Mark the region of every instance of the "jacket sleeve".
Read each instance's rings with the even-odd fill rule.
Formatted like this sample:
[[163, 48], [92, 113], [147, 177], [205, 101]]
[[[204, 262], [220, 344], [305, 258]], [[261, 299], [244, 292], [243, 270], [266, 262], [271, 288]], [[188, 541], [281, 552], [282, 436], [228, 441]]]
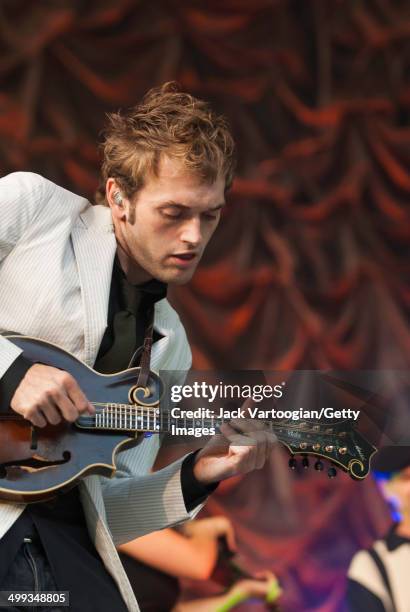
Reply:
[[0, 405], [0, 412], [7, 412], [8, 409], [15, 391], [24, 377], [27, 371], [33, 364], [29, 359], [25, 358], [21, 353], [8, 369], [0, 380], [0, 396], [1, 400]]
[[[102, 490], [108, 525], [115, 544], [117, 545], [130, 541], [147, 533], [175, 525], [195, 517], [202, 507], [203, 502], [188, 512], [185, 506], [181, 483], [181, 467], [185, 457], [178, 460], [156, 472], [138, 476], [131, 477], [118, 470], [115, 479], [101, 479]], [[127, 451], [119, 455], [128, 455]]]
[[[0, 266], [19, 241], [23, 238], [25, 233], [41, 208], [41, 204], [44, 198], [47, 181], [39, 175], [26, 172], [15, 172], [0, 179]], [[17, 362], [22, 350], [5, 338], [0, 335], [0, 379], [4, 376], [11, 366]], [[24, 369], [24, 364], [21, 362], [16, 364], [6, 381], [6, 388], [0, 388], [0, 410], [4, 411], [12, 389], [16, 388], [29, 366]], [[1, 291], [0, 293], [0, 309], [1, 307]]]
[[40, 211], [41, 203], [44, 200], [47, 181], [39, 175], [27, 172], [16, 172], [0, 178], [0, 212], [1, 216], [0, 231], [0, 263], [4, 260], [23, 236], [25, 231], [27, 230], [38, 212]]

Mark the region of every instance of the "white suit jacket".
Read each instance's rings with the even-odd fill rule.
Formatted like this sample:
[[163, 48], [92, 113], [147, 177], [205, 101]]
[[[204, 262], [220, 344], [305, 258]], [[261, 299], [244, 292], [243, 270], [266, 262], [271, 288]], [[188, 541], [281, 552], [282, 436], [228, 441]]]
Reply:
[[[110, 210], [102, 206], [91, 206], [89, 202], [36, 174], [17, 172], [0, 179], [0, 332], [8, 330], [50, 341], [69, 351], [89, 365], [93, 365], [106, 327], [110, 284], [116, 245]], [[107, 569], [114, 579], [130, 611], [139, 611], [138, 605], [114, 546], [147, 533], [193, 518], [202, 506], [188, 513], [184, 504], [180, 481], [180, 470], [182, 459], [153, 474], [149, 474], [159, 447], [158, 436], [152, 436], [133, 449], [120, 453], [117, 458], [118, 471], [113, 479], [89, 475], [80, 483], [80, 492], [90, 535]], [[151, 369], [189, 370], [191, 363], [191, 354], [184, 330], [178, 316], [164, 298], [155, 304], [154, 326], [164, 337], [153, 344]], [[25, 505], [0, 502], [0, 539], [24, 510]], [[22, 351], [4, 337], [0, 337], [0, 377], [4, 374]]]

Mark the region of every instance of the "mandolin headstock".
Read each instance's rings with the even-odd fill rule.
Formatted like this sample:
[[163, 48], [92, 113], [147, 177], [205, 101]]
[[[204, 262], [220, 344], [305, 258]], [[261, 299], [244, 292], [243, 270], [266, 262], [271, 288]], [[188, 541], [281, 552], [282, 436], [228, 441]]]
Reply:
[[[349, 421], [334, 423], [319, 423], [305, 421], [297, 424], [291, 423], [273, 424], [272, 429], [277, 436], [280, 442], [286, 446], [292, 455], [302, 455], [304, 468], [308, 466], [307, 456], [311, 455], [318, 458], [315, 468], [319, 470], [324, 469], [320, 459], [325, 459], [349, 474], [354, 479], [359, 480], [365, 478], [369, 474], [371, 458], [377, 449], [366, 440], [358, 431], [354, 429]], [[330, 477], [336, 476], [336, 470], [332, 467], [328, 472]], [[295, 458], [291, 457], [289, 464], [291, 468], [296, 466]]]

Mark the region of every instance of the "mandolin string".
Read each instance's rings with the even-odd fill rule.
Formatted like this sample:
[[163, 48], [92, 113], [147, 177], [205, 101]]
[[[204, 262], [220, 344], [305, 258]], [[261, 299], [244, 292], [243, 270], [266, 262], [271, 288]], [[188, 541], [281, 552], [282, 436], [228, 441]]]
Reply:
[[[268, 421], [264, 420], [263, 422], [272, 425], [272, 429], [276, 430], [281, 429], [286, 429], [292, 431], [297, 431], [303, 433], [308, 433], [318, 435], [325, 435], [331, 437], [335, 437], [337, 436], [345, 438], [349, 435], [349, 431], [342, 437], [340, 432], [324, 432], [319, 430], [305, 429], [296, 424], [297, 425], [291, 425], [286, 422], [275, 423], [272, 421]], [[131, 417], [131, 422], [133, 417], [135, 417], [135, 407], [133, 408], [129, 408], [127, 412], [117, 413], [118, 408], [112, 409], [106, 409], [101, 413], [87, 417], [81, 416], [80, 418], [82, 423], [92, 426], [97, 424], [95, 420], [96, 416], [111, 415], [117, 416], [117, 420], [122, 416]], [[156, 420], [161, 421], [161, 415], [152, 415], [149, 417], [146, 415], [141, 415], [137, 417], [140, 423], [142, 418], [142, 428], [148, 431], [147, 427]], [[4, 415], [0, 415], [0, 421], [26, 421], [21, 415]], [[153, 430], [153, 433], [161, 431], [167, 431], [167, 429], [162, 429], [158, 430]], [[229, 423], [229, 419], [222, 419], [222, 423]], [[183, 418], [179, 419], [172, 419], [176, 421], [184, 422]], [[107, 427], [107, 429], [117, 429], [115, 426]], [[164, 416], [168, 415], [168, 411], [163, 411]], [[120, 429], [126, 430], [126, 428], [117, 427]], [[196, 419], [192, 419], [193, 423]]]
[[[167, 417], [169, 414], [169, 410], [163, 409], [157, 414], [158, 407], [151, 407], [128, 404], [116, 404], [97, 402], [90, 402], [94, 405], [103, 407], [103, 410], [97, 414], [89, 417], [81, 416], [81, 422], [91, 426], [96, 424], [96, 416], [107, 416], [108, 418], [112, 415], [118, 419], [122, 417], [133, 418], [137, 418], [140, 425], [142, 419], [142, 426], [143, 430], [156, 421], [161, 425], [161, 415]], [[346, 437], [340, 435], [340, 432], [326, 432], [302, 427], [298, 424], [292, 425], [285, 421], [274, 423], [273, 421], [263, 420], [263, 422], [271, 425], [273, 430], [284, 429], [318, 435], [325, 435], [331, 437]], [[21, 415], [5, 414], [0, 414], [0, 420], [12, 420], [16, 421], [25, 420]], [[218, 419], [217, 422], [229, 422], [229, 419]], [[349, 422], [345, 420], [337, 423], [338, 426]], [[184, 418], [172, 420], [183, 422]], [[164, 431], [161, 427], [160, 430], [153, 430], [153, 432], [158, 431]], [[147, 415], [146, 411], [150, 411], [152, 413]], [[193, 424], [197, 419], [192, 419]], [[117, 429], [121, 430], [121, 426]]]
[[[112, 402], [113, 403], [107, 402], [108, 403], [96, 402], [91, 402], [92, 405], [105, 407], [108, 410], [117, 410], [117, 409], [134, 411], [137, 410], [159, 410], [163, 413], [167, 414], [168, 412], [166, 408], [161, 409], [156, 406], [146, 406], [138, 404], [119, 404]], [[337, 422], [337, 426], [344, 423], [349, 423], [349, 419], [345, 419], [345, 420]], [[330, 423], [325, 425], [331, 425]]]
[[[155, 411], [159, 410], [161, 414], [168, 415], [169, 411], [165, 408], [158, 408], [158, 406], [145, 406], [137, 404], [120, 404], [112, 403], [92, 402], [90, 403], [96, 406], [101, 406], [105, 408], [104, 413], [111, 412], [115, 413], [117, 410], [128, 411], [133, 414], [137, 411]], [[348, 424], [351, 422], [347, 419], [333, 423], [327, 423], [323, 424], [328, 428], [333, 425], [339, 426], [344, 424]], [[282, 424], [287, 425], [289, 424], [287, 420], [278, 421], [278, 426]], [[300, 424], [295, 424], [294, 427], [300, 429]], [[322, 431], [318, 430], [313, 433], [327, 433]], [[266, 422], [274, 422], [267, 419], [261, 419]], [[224, 422], [229, 422], [229, 419], [224, 419]]]
[[[131, 426], [133, 416], [137, 421], [132, 429], [141, 427], [141, 431], [150, 431], [153, 433], [158, 433], [168, 431], [168, 427], [162, 428], [160, 418], [153, 415], [149, 417], [145, 415], [136, 417], [134, 413], [129, 412], [121, 415], [117, 413], [116, 409], [112, 411], [106, 409], [101, 415], [112, 415], [117, 416], [117, 420], [119, 420], [120, 416], [127, 416], [131, 414], [130, 424]], [[304, 429], [297, 425], [293, 426], [293, 427], [286, 423], [283, 424], [279, 423], [276, 424], [271, 421], [264, 421], [265, 424], [272, 425], [272, 429], [275, 431], [284, 429], [306, 433], [320, 435], [325, 435], [331, 437], [343, 437], [346, 441], [347, 435], [341, 436], [339, 432], [330, 432], [326, 433], [309, 429]], [[81, 417], [81, 421], [84, 425], [95, 426], [96, 424], [95, 415], [88, 417]], [[110, 424], [96, 426], [102, 428], [121, 430], [127, 431], [127, 427], [123, 427], [117, 423], [117, 425]], [[150, 426], [157, 424], [155, 420], [159, 421], [160, 429], [154, 429]], [[217, 424], [229, 422], [229, 419], [218, 419]], [[182, 422], [185, 419], [178, 419]], [[168, 414], [165, 410], [163, 414]], [[192, 419], [193, 423], [196, 419]]]

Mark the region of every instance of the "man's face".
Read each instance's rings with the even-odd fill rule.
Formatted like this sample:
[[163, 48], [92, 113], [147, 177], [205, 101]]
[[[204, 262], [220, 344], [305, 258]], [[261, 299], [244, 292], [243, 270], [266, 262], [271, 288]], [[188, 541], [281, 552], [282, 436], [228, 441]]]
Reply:
[[135, 196], [132, 201], [123, 200], [123, 218], [115, 204], [111, 204], [117, 240], [120, 261], [130, 281], [137, 283], [154, 278], [166, 283], [183, 284], [190, 280], [202, 256], [204, 250], [219, 222], [221, 209], [224, 204], [225, 180], [220, 178], [210, 185], [202, 182], [194, 175], [189, 173], [178, 160], [162, 156], [159, 166], [158, 177], [149, 177], [145, 185]]

